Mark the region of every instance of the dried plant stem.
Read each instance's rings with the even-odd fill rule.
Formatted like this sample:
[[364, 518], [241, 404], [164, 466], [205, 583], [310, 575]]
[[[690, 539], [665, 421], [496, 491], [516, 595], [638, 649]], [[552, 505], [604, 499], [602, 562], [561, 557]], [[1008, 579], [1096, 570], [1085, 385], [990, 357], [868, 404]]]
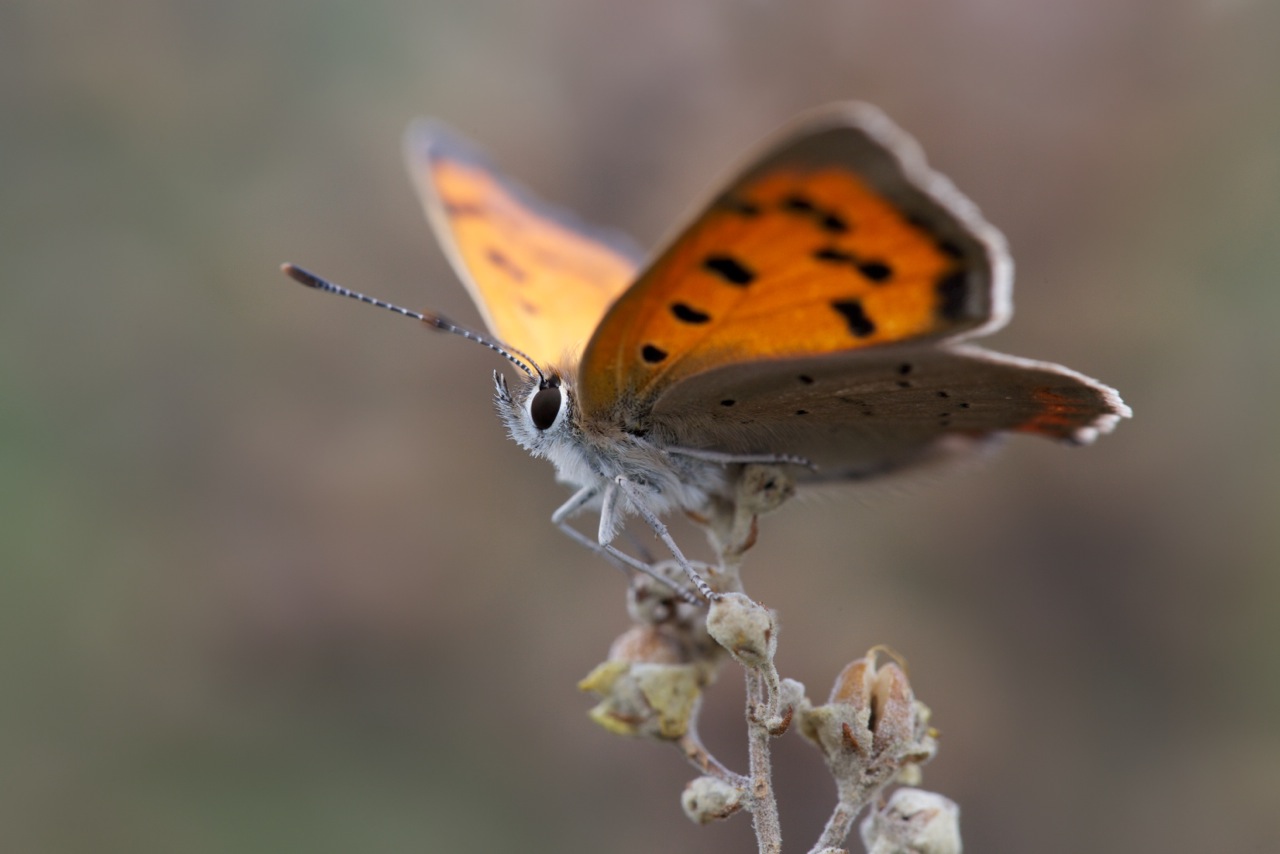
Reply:
[[782, 847], [781, 831], [776, 798], [772, 787], [770, 743], [771, 738], [769, 722], [762, 713], [768, 704], [766, 681], [758, 670], [747, 668], [746, 679], [750, 790], [753, 825], [761, 854], [780, 854]]
[[748, 778], [729, 769], [711, 754], [703, 744], [695, 728], [691, 724], [689, 730], [677, 741], [677, 745], [693, 766], [703, 773], [717, 778], [745, 790], [750, 782]]
[[853, 823], [864, 806], [865, 802], [854, 803], [841, 799], [836, 805], [819, 838], [810, 850], [809, 854], [816, 854], [826, 849], [842, 847], [850, 832]]
[[[842, 852], [857, 816], [888, 787], [919, 776], [919, 766], [931, 759], [938, 748], [926, 705], [917, 701], [900, 662], [880, 663], [884, 647], [875, 647], [846, 666], [837, 677], [827, 702], [815, 706], [798, 680], [781, 678], [776, 665], [778, 615], [744, 593], [737, 567], [757, 536], [756, 515], [782, 503], [792, 490], [776, 467], [750, 466], [743, 470], [737, 500], [717, 505], [712, 516], [696, 518], [709, 529], [718, 564], [701, 566], [715, 593], [694, 604], [671, 592], [671, 584], [692, 569], [687, 561], [659, 563], [634, 579], [627, 604], [635, 624], [615, 640], [608, 658], [579, 683], [602, 699], [590, 714], [595, 721], [614, 733], [645, 737], [676, 746], [701, 776], [687, 783], [680, 800], [687, 817], [701, 824], [726, 819], [743, 810], [750, 812], [760, 854], [782, 854], [782, 833], [772, 775], [771, 742], [795, 726], [822, 754], [837, 786], [838, 800], [810, 854]], [[876, 852], [929, 851], [938, 854], [959, 854], [958, 808], [938, 795], [901, 787], [861, 826], [865, 845]], [[702, 694], [727, 656], [743, 667], [746, 683], [745, 711], [749, 766], [745, 775], [732, 771], [708, 751], [697, 731]]]

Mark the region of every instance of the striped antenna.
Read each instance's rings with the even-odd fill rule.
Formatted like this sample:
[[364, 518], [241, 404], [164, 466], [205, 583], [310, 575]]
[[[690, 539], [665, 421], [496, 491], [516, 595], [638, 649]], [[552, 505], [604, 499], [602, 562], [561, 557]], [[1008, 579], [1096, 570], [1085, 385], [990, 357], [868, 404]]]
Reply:
[[281, 271], [297, 282], [311, 288], [347, 297], [397, 313], [423, 322], [433, 329], [450, 332], [483, 345], [500, 354], [531, 377], [537, 376], [541, 385], [546, 386], [546, 378], [536, 364], [524, 353], [501, 343], [485, 335], [460, 326], [441, 315], [416, 312], [340, 286], [296, 265], [286, 263], [281, 265]]

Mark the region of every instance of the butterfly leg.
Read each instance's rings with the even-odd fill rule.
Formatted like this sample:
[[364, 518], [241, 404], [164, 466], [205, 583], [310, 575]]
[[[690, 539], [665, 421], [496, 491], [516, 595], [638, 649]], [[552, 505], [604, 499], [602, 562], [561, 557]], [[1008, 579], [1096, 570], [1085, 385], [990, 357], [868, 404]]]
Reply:
[[[645, 574], [672, 588], [682, 598], [692, 604], [700, 604], [696, 597], [689, 591], [674, 586], [669, 579], [662, 576], [648, 563], [637, 560], [608, 543], [594, 540], [583, 534], [569, 524], [568, 520], [593, 500], [601, 492], [597, 487], [589, 486], [581, 489], [552, 514], [552, 523], [571, 539], [591, 551], [599, 555], [623, 572], [629, 569]], [[617, 490], [612, 486], [606, 490], [604, 510], [612, 515]], [[611, 501], [610, 495], [615, 496]]]
[[[603, 543], [590, 539], [569, 524], [569, 519], [576, 515], [601, 493], [597, 486], [586, 486], [577, 491], [561, 506], [553, 513], [551, 520], [554, 525], [576, 542], [604, 558], [616, 567], [625, 572], [627, 567], [643, 571], [648, 570], [648, 565], [643, 565], [616, 549], [611, 549]], [[609, 497], [606, 493], [606, 505]]]
[[[719, 596], [696, 571], [675, 542], [664, 523], [647, 505], [645, 497], [636, 484], [620, 474], [615, 480], [618, 488], [630, 501], [633, 508], [650, 526], [671, 552], [694, 586], [707, 602], [715, 601]], [[606, 522], [602, 516], [602, 533]]]
[[550, 521], [558, 527], [563, 527], [567, 520], [579, 512], [599, 494], [599, 488], [595, 486], [587, 486], [581, 488], [553, 513]]

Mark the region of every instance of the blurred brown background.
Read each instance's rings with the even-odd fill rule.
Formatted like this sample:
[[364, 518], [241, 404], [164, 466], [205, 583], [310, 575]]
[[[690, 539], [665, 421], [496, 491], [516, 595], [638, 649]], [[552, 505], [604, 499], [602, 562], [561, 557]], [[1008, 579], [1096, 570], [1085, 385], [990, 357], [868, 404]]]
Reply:
[[[275, 271], [291, 259], [372, 293], [476, 320], [428, 232], [400, 163], [399, 134], [413, 116], [434, 114], [465, 130], [538, 191], [652, 244], [751, 146], [801, 109], [848, 97], [880, 103], [1009, 237], [1018, 263], [1017, 318], [989, 343], [1008, 352], [1062, 362], [1119, 387], [1137, 416], [1090, 450], [1015, 439], [992, 463], [908, 489], [885, 488], [860, 499], [799, 502], [768, 519], [748, 567], [750, 590], [784, 615], [780, 665], [820, 699], [843, 663], [881, 641], [901, 650], [944, 738], [925, 783], [959, 801], [969, 851], [1277, 851], [1280, 797], [1280, 452], [1277, 447], [1280, 287], [1280, 4], [1258, 0], [913, 3], [539, 0], [535, 2], [16, 2], [0, 6], [0, 500], [0, 849], [28, 852], [744, 851], [754, 846], [746, 819], [697, 829], [679, 813], [678, 792], [691, 774], [673, 751], [608, 736], [584, 718], [590, 700], [573, 689], [625, 623], [620, 579], [546, 524], [566, 491], [504, 437], [490, 407], [492, 354], [387, 315], [302, 291]], [[834, 796], [816, 753], [792, 736], [778, 745], [778, 777], [789, 847], [806, 850]], [[728, 670], [707, 711], [708, 740], [742, 767], [738, 675]]]

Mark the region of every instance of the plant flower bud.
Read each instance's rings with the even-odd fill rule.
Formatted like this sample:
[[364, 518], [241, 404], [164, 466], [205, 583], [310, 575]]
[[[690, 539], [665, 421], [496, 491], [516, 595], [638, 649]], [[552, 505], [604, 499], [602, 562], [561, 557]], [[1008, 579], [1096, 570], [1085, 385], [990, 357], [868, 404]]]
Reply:
[[885, 806], [871, 812], [861, 825], [861, 835], [867, 851], [876, 854], [962, 854], [962, 844], [959, 828], [959, 807], [952, 801], [938, 794], [912, 788], [903, 788], [895, 791]]
[[687, 816], [697, 824], [707, 824], [713, 821], [727, 818], [742, 809], [744, 793], [741, 789], [726, 781], [713, 776], [701, 776], [687, 783], [681, 798], [682, 806]]
[[936, 742], [928, 725], [928, 708], [916, 700], [904, 671], [894, 662], [877, 668], [875, 649], [851, 663], [837, 677], [829, 700], [825, 705], [799, 710], [800, 733], [817, 745], [841, 788], [842, 797], [862, 799], [893, 781], [898, 775], [931, 758], [936, 751]]

